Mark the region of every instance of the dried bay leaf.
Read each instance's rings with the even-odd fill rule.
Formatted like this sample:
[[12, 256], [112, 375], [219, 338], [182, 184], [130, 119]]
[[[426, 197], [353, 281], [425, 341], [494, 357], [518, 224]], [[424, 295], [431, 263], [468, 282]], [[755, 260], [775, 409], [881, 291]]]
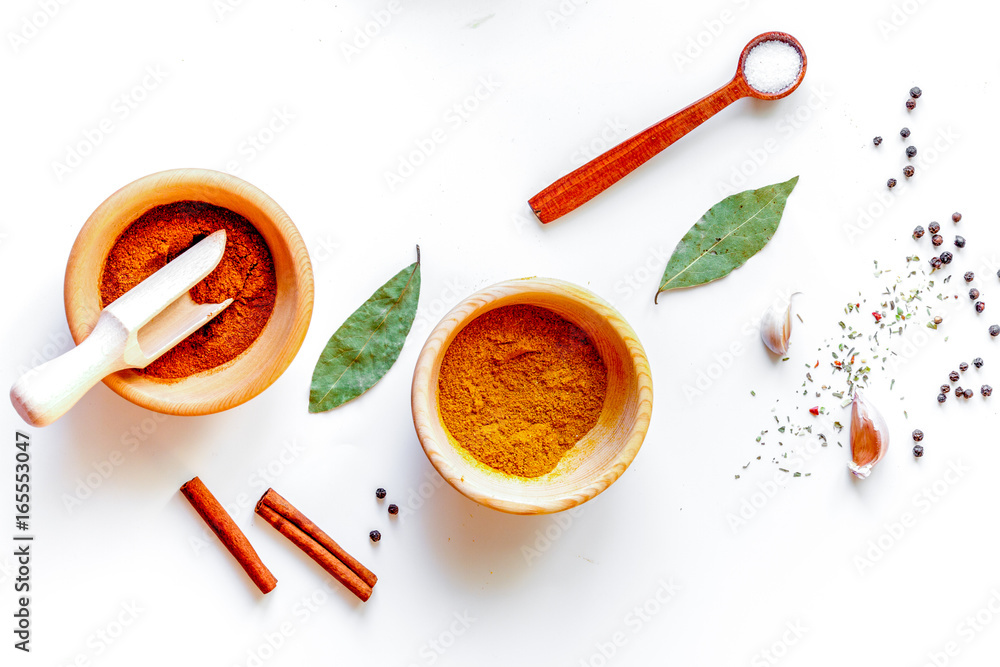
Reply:
[[656, 297], [663, 291], [699, 285], [722, 278], [743, 264], [766, 245], [776, 231], [781, 219], [787, 199], [799, 180], [797, 176], [788, 181], [738, 193], [721, 201], [707, 211], [679, 242], [667, 264]]
[[343, 323], [326, 344], [314, 369], [310, 388], [309, 413], [317, 413], [333, 409], [359, 396], [376, 384], [395, 363], [413, 323], [419, 298], [421, 280], [419, 246], [416, 262], [405, 268], [383, 285]]

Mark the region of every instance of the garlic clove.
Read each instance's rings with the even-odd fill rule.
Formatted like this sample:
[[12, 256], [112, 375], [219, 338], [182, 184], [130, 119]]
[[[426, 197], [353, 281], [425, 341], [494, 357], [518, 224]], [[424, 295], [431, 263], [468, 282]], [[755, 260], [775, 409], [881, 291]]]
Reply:
[[889, 439], [888, 429], [882, 416], [862, 394], [859, 390], [855, 390], [853, 402], [850, 433], [852, 460], [848, 465], [852, 473], [860, 479], [867, 478], [875, 464], [883, 458], [887, 450]]
[[772, 352], [778, 355], [783, 355], [787, 353], [791, 331], [790, 300], [782, 310], [774, 305], [770, 306], [761, 318], [760, 325], [761, 338], [766, 347]]

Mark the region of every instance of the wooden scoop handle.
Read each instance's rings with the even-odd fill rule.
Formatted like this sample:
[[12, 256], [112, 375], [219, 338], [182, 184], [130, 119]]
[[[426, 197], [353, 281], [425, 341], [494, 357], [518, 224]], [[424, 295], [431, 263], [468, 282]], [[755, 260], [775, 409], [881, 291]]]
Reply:
[[16, 381], [10, 391], [11, 402], [20, 416], [29, 424], [40, 427], [52, 423], [72, 407], [86, 392], [107, 375], [128, 367], [123, 358], [126, 335], [124, 329], [116, 330], [115, 321], [102, 317], [92, 333], [79, 345], [62, 355], [27, 372]]
[[529, 200], [529, 204], [541, 223], [548, 223], [570, 212], [599, 194], [731, 103], [753, 92], [738, 73], [734, 79], [721, 88], [625, 141], [553, 183]]

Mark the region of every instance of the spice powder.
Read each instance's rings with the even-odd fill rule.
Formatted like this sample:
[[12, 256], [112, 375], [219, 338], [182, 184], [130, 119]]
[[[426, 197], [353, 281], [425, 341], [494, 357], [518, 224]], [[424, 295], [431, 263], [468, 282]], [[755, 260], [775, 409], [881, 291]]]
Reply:
[[443, 357], [439, 378], [439, 407], [442, 420], [450, 435], [477, 460], [499, 471], [521, 477], [536, 477], [552, 472], [564, 455], [598, 422], [607, 390], [607, 368], [584, 330], [548, 309], [526, 305], [514, 305], [497, 308], [473, 320], [456, 336]]
[[217, 267], [189, 291], [195, 303], [218, 303], [230, 298], [234, 301], [217, 316], [145, 368], [134, 371], [155, 379], [171, 381], [215, 368], [234, 359], [244, 352], [262, 332], [274, 308], [277, 285], [273, 260], [265, 240], [246, 218], [230, 210], [203, 202], [181, 201], [154, 207], [135, 220], [117, 239], [105, 260], [100, 280], [101, 307], [105, 307], [196, 243], [219, 229], [225, 229], [227, 236], [224, 254]]

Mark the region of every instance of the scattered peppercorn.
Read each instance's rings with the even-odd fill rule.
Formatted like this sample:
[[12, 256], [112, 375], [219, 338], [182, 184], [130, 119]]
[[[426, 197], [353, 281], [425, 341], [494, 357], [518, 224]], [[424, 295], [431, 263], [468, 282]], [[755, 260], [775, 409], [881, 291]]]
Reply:
[[940, 316], [935, 316], [933, 319], [934, 324], [939, 325], [943, 322], [943, 318]]
[[910, 132], [909, 128], [905, 127], [903, 127], [900, 131], [900, 133], [901, 137], [906, 138], [910, 136]]
[[949, 378], [951, 382], [956, 382], [959, 380], [960, 376], [958, 372], [959, 371], [953, 371], [949, 373]]
[[370, 532], [369, 536], [372, 542], [377, 542], [381, 539], [381, 535], [379, 531], [378, 530], [374, 530]]
[[915, 174], [915, 170], [913, 166], [908, 165], [903, 168], [903, 173], [906, 178], [910, 178]]
[[387, 493], [385, 489], [380, 487], [378, 489], [377, 487], [375, 494], [377, 499], [383, 499], [386, 497]]
[[915, 429], [912, 433], [912, 437], [915, 442], [919, 442], [923, 440], [925, 434], [919, 429]]
[[979, 290], [975, 288], [971, 288], [973, 289], [970, 289], [969, 294], [970, 300], [975, 300], [979, 298], [980, 294]]
[[913, 448], [913, 454], [915, 458], [921, 458], [924, 453], [924, 449], [922, 445], [916, 444]]
[[933, 221], [927, 226], [931, 234], [937, 234], [940, 230], [940, 225], [937, 221]]
[[956, 398], [963, 398], [964, 396], [964, 390], [961, 386], [957, 386], [955, 390], [955, 394]]
[[984, 364], [984, 360], [980, 357], [978, 357], [974, 359], [973, 364], [976, 368], [981, 368]]
[[962, 217], [961, 213], [957, 212], [956, 212], [952, 214], [952, 219], [954, 223], [958, 223], [962, 218]]
[[920, 97], [922, 93], [921, 89], [915, 86], [910, 89], [909, 93], [911, 98], [915, 99]]
[[965, 399], [970, 399], [974, 396], [974, 392], [971, 388], [965, 390], [964, 395]]
[[944, 403], [945, 402], [947, 398], [946, 394], [940, 392], [936, 400], [940, 403]]
[[390, 504], [388, 507], [388, 512], [390, 515], [394, 515], [398, 514], [399, 509], [397, 505], [395, 504]]
[[959, 369], [962, 373], [969, 369], [968, 368], [968, 363], [966, 362], [961, 362], [959, 365]]
[[897, 183], [896, 179], [890, 177], [887, 181], [887, 187], [891, 189], [891, 188], [895, 187]]
[[925, 229], [919, 225], [914, 228], [912, 235], [914, 239], [918, 239], [923, 237], [925, 233]]
[[939, 257], [932, 257], [929, 261], [933, 269], [938, 269], [942, 267], [943, 263]]
[[943, 244], [943, 237], [939, 234], [934, 233], [931, 239], [933, 245], [937, 247]]
[[875, 136], [873, 139], [873, 143], [875, 146], [879, 146], [882, 142], [882, 137], [880, 136]]
[[985, 303], [981, 301], [977, 301], [975, 305], [976, 313], [980, 313], [984, 312], [985, 308]]
[[1000, 336], [1000, 325], [993, 324], [989, 328], [989, 334], [993, 337]]
[[982, 385], [981, 389], [981, 393], [983, 397], [989, 397], [992, 393], [992, 387], [989, 385]]
[[952, 252], [944, 251], [946, 252], [942, 252], [939, 258], [943, 264], [950, 264], [953, 258]]
[[963, 236], [957, 235], [954, 241], [954, 245], [959, 248], [964, 248], [966, 244], [966, 241]]
[[913, 146], [911, 145], [906, 148], [906, 156], [909, 158], [913, 158], [917, 153], [917, 149]]
[[948, 393], [950, 390], [950, 385], [946, 384], [942, 385], [941, 384], [940, 391], [942, 393]]
[[973, 281], [974, 279], [974, 273], [971, 271], [964, 273], [964, 278], [967, 283]]
[[912, 99], [907, 99], [905, 103], [906, 108], [911, 111], [915, 108], [916, 104], [916, 100], [911, 98]]

